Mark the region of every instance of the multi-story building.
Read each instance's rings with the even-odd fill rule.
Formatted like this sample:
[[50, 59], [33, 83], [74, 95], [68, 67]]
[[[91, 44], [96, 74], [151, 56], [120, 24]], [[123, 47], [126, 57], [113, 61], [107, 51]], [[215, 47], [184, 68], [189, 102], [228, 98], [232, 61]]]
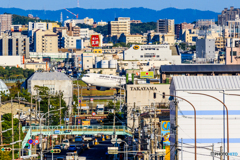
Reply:
[[3, 34], [1, 38], [0, 36], [0, 55], [5, 56], [26, 56], [24, 57], [29, 58], [29, 38], [26, 36], [22, 36], [20, 32], [15, 32], [17, 33], [12, 33], [12, 36], [6, 35], [8, 34]]
[[170, 33], [174, 34], [174, 20], [172, 19], [161, 19], [157, 20], [157, 32], [159, 33], [163, 33], [165, 34]]
[[37, 30], [36, 32], [35, 30], [34, 37], [34, 50], [35, 52], [46, 53], [57, 53], [58, 51], [58, 38], [57, 34], [50, 31], [49, 30], [45, 31], [41, 30]]
[[225, 53], [226, 58], [226, 62], [227, 66], [229, 64], [240, 64], [240, 43], [239, 45], [240, 39], [238, 38], [229, 38], [225, 41], [227, 42], [226, 51], [226, 55]]
[[215, 20], [213, 19], [200, 19], [199, 21], [198, 19], [195, 25], [195, 28], [208, 27], [214, 25], [215, 25]]
[[181, 30], [181, 34], [180, 36], [182, 41], [188, 43], [190, 45], [195, 45], [196, 43], [196, 41], [198, 37], [198, 30], [196, 29], [183, 29]]
[[138, 24], [142, 23], [141, 20], [131, 20], [130, 23]]
[[220, 36], [221, 37], [216, 37], [215, 41], [215, 45], [216, 49], [220, 50], [224, 50], [225, 48], [226, 41], [225, 38]]
[[214, 59], [215, 57], [215, 39], [209, 39], [206, 38], [202, 39], [197, 39], [196, 44], [196, 57], [199, 58], [210, 59]]
[[231, 20], [235, 20], [236, 16], [236, 15], [240, 16], [240, 9], [238, 8], [234, 8], [233, 6], [231, 7], [229, 8], [231, 9], [225, 8], [224, 9], [221, 14], [222, 15], [218, 15], [218, 25], [224, 26], [222, 25], [227, 25], [227, 22]]
[[47, 23], [47, 29], [51, 31], [53, 31], [54, 28], [57, 28], [61, 26], [56, 23]]
[[[172, 46], [174, 45], [175, 41], [175, 35], [173, 34], [167, 34], [159, 33], [155, 33], [151, 40], [148, 41], [153, 43], [154, 43], [154, 42], [162, 44], [168, 44]], [[149, 37], [150, 39], [150, 36]]]
[[64, 22], [64, 26], [67, 26], [67, 23], [72, 23], [73, 28], [74, 27], [78, 24], [82, 24], [93, 25], [94, 21], [94, 19], [93, 18], [89, 18], [87, 17], [83, 19], [69, 19], [65, 21]]
[[11, 29], [12, 21], [12, 15], [10, 14], [1, 14], [0, 17], [0, 31], [3, 32], [7, 30], [10, 30]]
[[109, 35], [121, 35], [123, 32], [125, 35], [129, 35], [130, 33], [130, 18], [128, 17], [119, 17], [114, 19], [116, 20], [114, 21], [110, 21], [108, 25], [109, 27]]
[[28, 25], [28, 29], [29, 31], [33, 30], [37, 30], [40, 29], [44, 31], [47, 30], [47, 23], [45, 22], [29, 22]]
[[163, 60], [168, 61], [172, 64], [181, 64], [181, 58], [180, 54], [176, 48], [176, 47], [168, 45], [133, 45], [132, 47], [125, 51], [124, 52], [124, 60], [132, 60], [151, 61], [159, 61]]
[[108, 23], [101, 20], [100, 22], [97, 22], [97, 26], [104, 26], [108, 24]]
[[134, 35], [129, 35], [121, 34], [121, 36], [120, 36], [118, 41], [121, 42], [123, 42], [127, 44], [129, 43], [134, 44], [134, 43], [137, 44], [143, 44], [143, 36], [141, 35], [136, 35], [138, 34]]
[[76, 43], [78, 39], [79, 41], [80, 37], [69, 36], [67, 35], [62, 38], [64, 44], [63, 48], [68, 49], [75, 49], [76, 47]]
[[180, 39], [181, 31], [181, 30], [186, 29], [193, 29], [194, 28], [194, 24], [184, 22], [184, 23], [179, 24], [175, 24], [175, 34], [177, 39]]

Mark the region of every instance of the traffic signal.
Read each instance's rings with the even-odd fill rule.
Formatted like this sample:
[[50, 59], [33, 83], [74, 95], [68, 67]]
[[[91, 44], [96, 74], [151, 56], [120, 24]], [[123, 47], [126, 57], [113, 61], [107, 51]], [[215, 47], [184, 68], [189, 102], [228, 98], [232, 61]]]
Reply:
[[165, 92], [163, 92], [162, 97], [164, 100], [165, 96]]
[[7, 148], [3, 148], [2, 151], [11, 151], [12, 149], [13, 148], [5, 147]]
[[153, 98], [156, 99], [156, 93], [154, 91], [153, 96]]
[[49, 152], [54, 153], [61, 153], [61, 150], [59, 149], [53, 149]]

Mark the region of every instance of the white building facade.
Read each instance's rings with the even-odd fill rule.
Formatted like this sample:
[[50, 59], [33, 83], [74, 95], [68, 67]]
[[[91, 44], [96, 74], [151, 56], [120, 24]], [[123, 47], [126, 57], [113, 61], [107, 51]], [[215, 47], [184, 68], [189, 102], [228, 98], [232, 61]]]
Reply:
[[[196, 126], [197, 148], [197, 159], [212, 160], [213, 158], [211, 155], [212, 149], [212, 145], [214, 145], [214, 152], [219, 154], [221, 146], [223, 148], [223, 152], [228, 152], [227, 141], [227, 116], [225, 108], [222, 103], [215, 99], [205, 95], [199, 95], [202, 94], [206, 94], [217, 98], [226, 104], [228, 109], [229, 131], [229, 153], [233, 155], [230, 156], [230, 160], [237, 159], [236, 154], [239, 150], [240, 142], [240, 130], [239, 126], [240, 114], [239, 103], [240, 101], [238, 96], [227, 95], [230, 94], [236, 94], [240, 95], [240, 76], [190, 76], [192, 77], [184, 76], [179, 77], [174, 77], [170, 87], [170, 94], [184, 98], [193, 104], [196, 109]], [[178, 155], [180, 158], [182, 155], [184, 160], [191, 160], [195, 159], [194, 140], [195, 140], [194, 131], [194, 113], [193, 108], [190, 104], [183, 100], [177, 98], [177, 107], [175, 105], [173, 101], [170, 104], [171, 138], [170, 136], [171, 146], [171, 160], [173, 160], [176, 152], [175, 144], [178, 143], [178, 149], [181, 149], [181, 141], [183, 141], [183, 145], [182, 152], [179, 150]], [[215, 155], [215, 159], [220, 159], [220, 156]], [[190, 94], [192, 93], [201, 93], [199, 94]], [[178, 131], [178, 135], [176, 135], [176, 130]], [[177, 113], [175, 107], [178, 108]], [[227, 155], [226, 157], [222, 159], [227, 159]], [[175, 123], [177, 118], [177, 124]]]
[[181, 64], [181, 58], [180, 53], [176, 53], [171, 50], [169, 45], [133, 45], [132, 47], [125, 51], [124, 52], [124, 60], [133, 60], [150, 61], [152, 60], [157, 61], [168, 61], [172, 64]]

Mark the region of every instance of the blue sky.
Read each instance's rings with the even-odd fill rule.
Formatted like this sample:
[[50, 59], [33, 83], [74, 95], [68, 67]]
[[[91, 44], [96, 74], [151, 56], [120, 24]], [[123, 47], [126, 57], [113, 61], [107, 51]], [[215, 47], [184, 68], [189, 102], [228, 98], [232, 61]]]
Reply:
[[[209, 10], [217, 12], [221, 12], [225, 7], [230, 8], [228, 7], [233, 6], [236, 8], [240, 8], [240, 5], [239, 0], [79, 0], [80, 6], [82, 8], [93, 9], [116, 8], [124, 8], [141, 7], [148, 8], [156, 10], [160, 10], [169, 7], [173, 7], [181, 9], [189, 8], [203, 10]], [[0, 0], [0, 7], [7, 8], [13, 7], [17, 8], [28, 9], [39, 9], [54, 10], [66, 8], [72, 8], [77, 7], [77, 0]]]

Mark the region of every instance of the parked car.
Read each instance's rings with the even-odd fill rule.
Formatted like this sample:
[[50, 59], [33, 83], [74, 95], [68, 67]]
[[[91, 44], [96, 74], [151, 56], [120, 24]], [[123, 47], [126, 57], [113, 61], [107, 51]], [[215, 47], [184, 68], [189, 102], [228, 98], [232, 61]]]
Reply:
[[83, 140], [84, 139], [80, 136], [76, 136], [78, 137], [75, 137], [75, 142], [82, 142]]
[[66, 160], [62, 157], [57, 157], [56, 160]]
[[61, 149], [67, 149], [68, 147], [66, 144], [62, 143], [61, 145], [60, 143]]
[[72, 152], [77, 151], [76, 145], [70, 145], [68, 149], [68, 152]]

